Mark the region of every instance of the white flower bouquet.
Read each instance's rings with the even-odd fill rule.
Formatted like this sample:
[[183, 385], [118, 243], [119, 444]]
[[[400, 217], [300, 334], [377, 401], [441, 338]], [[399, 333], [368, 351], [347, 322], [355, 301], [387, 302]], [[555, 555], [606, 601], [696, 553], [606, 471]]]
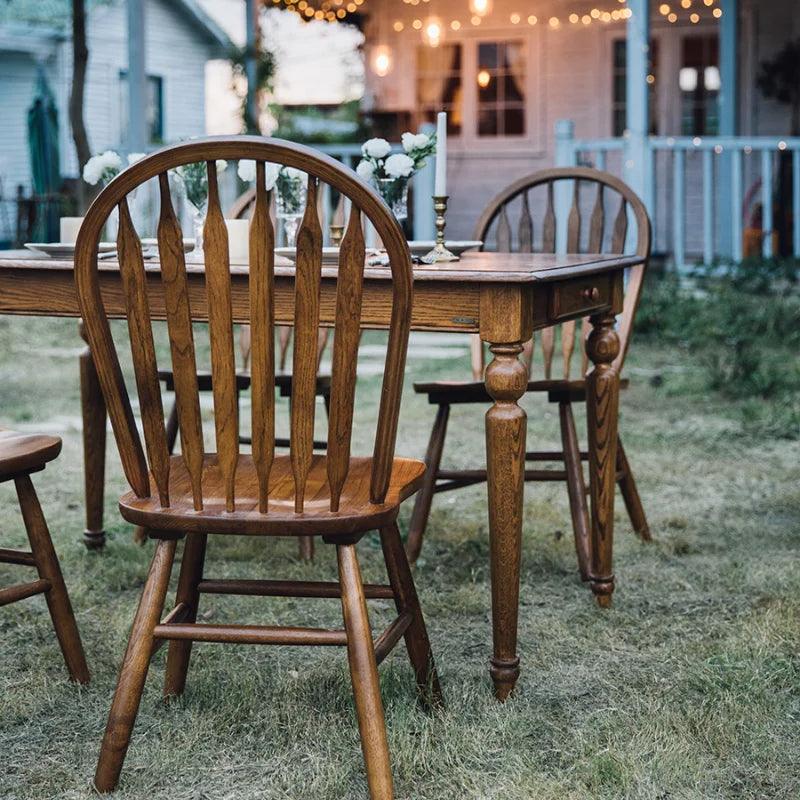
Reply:
[[[83, 171], [83, 180], [88, 184], [94, 186], [100, 183], [107, 185], [122, 170], [123, 161], [120, 155], [111, 149], [93, 156], [86, 162]], [[145, 153], [130, 153], [127, 157], [127, 162], [129, 166], [144, 157]]]
[[362, 145], [362, 158], [355, 169], [361, 179], [374, 185], [399, 220], [407, 216], [406, 202], [408, 183], [415, 173], [424, 166], [428, 157], [436, 153], [436, 135], [406, 132], [401, 136], [402, 152], [392, 153], [392, 147], [386, 139], [378, 138], [370, 139]]

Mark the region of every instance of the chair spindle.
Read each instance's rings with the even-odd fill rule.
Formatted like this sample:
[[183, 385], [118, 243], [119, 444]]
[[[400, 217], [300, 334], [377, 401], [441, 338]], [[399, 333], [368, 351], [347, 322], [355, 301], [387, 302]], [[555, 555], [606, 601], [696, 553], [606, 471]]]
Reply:
[[274, 402], [275, 384], [274, 305], [274, 257], [275, 233], [270, 214], [271, 194], [267, 192], [265, 182], [265, 163], [259, 160], [256, 164], [256, 195], [250, 223], [250, 366], [252, 409], [252, 451], [259, 484], [259, 512], [266, 513], [268, 509], [268, 493], [269, 477], [275, 454], [275, 406]]
[[365, 239], [361, 222], [361, 215], [355, 207], [351, 212], [347, 230], [341, 243], [337, 284], [336, 313], [338, 324], [333, 346], [331, 405], [328, 431], [327, 464], [327, 473], [330, 486], [330, 511], [338, 511], [341, 493], [347, 474], [349, 464], [355, 393], [357, 356], [360, 338], [360, 324], [363, 287], [363, 269], [365, 261]]
[[126, 197], [118, 204], [119, 220], [117, 243], [121, 275], [124, 289], [131, 351], [137, 388], [139, 394], [146, 449], [151, 471], [157, 487], [161, 504], [165, 507], [169, 506], [169, 454], [166, 443], [164, 420], [153, 335], [146, 286], [147, 280], [140, 241], [133, 226]]
[[239, 432], [235, 358], [231, 296], [228, 238], [219, 197], [216, 161], [207, 161], [208, 183], [208, 209], [204, 230], [204, 250], [213, 382], [214, 413], [218, 464], [225, 488], [226, 511], [235, 511], [235, 475], [239, 452]]
[[198, 511], [203, 509], [202, 490], [201, 486], [204, 455], [203, 435], [198, 392], [197, 371], [187, 277], [181, 229], [173, 208], [169, 186], [168, 174], [164, 172], [159, 175], [160, 207], [158, 230], [158, 243], [161, 266], [161, 277], [165, 296], [177, 411], [180, 422], [181, 452], [191, 483], [194, 509]]
[[322, 252], [322, 231], [317, 211], [318, 180], [309, 175], [305, 213], [297, 237], [295, 296], [295, 320], [292, 381], [293, 379], [290, 431], [290, 454], [295, 486], [295, 511], [302, 514], [306, 482], [312, 462], [316, 388], [318, 329], [319, 325]]

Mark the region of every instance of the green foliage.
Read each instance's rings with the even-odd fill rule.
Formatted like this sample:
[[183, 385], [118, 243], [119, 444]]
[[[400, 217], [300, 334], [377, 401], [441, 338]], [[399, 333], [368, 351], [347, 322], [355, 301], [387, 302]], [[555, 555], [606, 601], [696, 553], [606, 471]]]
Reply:
[[637, 336], [682, 348], [701, 365], [706, 388], [743, 403], [742, 410], [745, 421], [756, 431], [800, 439], [800, 294], [798, 287], [800, 263], [791, 261], [753, 261], [740, 264], [722, 272], [718, 268], [698, 270], [689, 281], [682, 282], [673, 276], [647, 281], [637, 320]]
[[[255, 89], [256, 93], [271, 90], [276, 69], [276, 59], [272, 52], [259, 46], [254, 54], [256, 71]], [[233, 85], [234, 90], [242, 86], [247, 86], [246, 64], [250, 53], [247, 46], [231, 50], [228, 56], [234, 76]], [[246, 87], [244, 93], [238, 92], [241, 99], [242, 118], [247, 133], [258, 133], [258, 120], [248, 120], [247, 97]]]
[[[359, 114], [359, 100], [343, 102], [333, 113], [327, 113], [313, 106], [288, 108], [277, 104], [270, 104], [270, 111], [278, 124], [273, 136], [296, 142], [315, 145], [349, 144], [355, 141], [362, 141], [366, 136], [366, 130], [361, 122]], [[337, 122], [348, 122], [353, 124], [353, 128], [345, 131], [324, 129], [308, 132], [301, 131], [297, 124], [298, 115], [308, 119], [330, 120]]]

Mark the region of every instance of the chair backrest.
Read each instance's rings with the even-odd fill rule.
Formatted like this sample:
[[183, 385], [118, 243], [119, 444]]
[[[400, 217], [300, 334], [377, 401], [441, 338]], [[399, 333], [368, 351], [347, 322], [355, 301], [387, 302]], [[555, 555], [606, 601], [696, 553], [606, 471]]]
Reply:
[[[149, 467], [163, 507], [168, 507], [170, 470], [142, 248], [128, 212], [127, 195], [144, 182], [157, 176], [160, 189], [158, 244], [183, 457], [190, 479], [195, 509], [203, 508], [202, 476], [205, 456], [197, 381], [193, 320], [208, 321], [213, 381], [216, 460], [225, 484], [226, 509], [236, 509], [235, 476], [240, 453], [228, 241], [218, 192], [216, 160], [256, 160], [256, 199], [250, 225], [249, 314], [251, 330], [252, 454], [259, 481], [259, 511], [266, 513], [269, 477], [274, 458], [275, 423], [274, 282], [274, 230], [270, 217], [271, 196], [265, 185], [265, 162], [297, 168], [308, 175], [308, 203], [298, 232], [294, 292], [293, 399], [291, 409], [290, 432], [295, 511], [303, 512], [306, 483], [312, 461], [316, 372], [316, 352], [320, 313], [322, 239], [316, 200], [321, 180], [351, 200], [351, 211], [341, 248], [337, 275], [327, 468], [331, 495], [330, 510], [337, 511], [349, 464], [365, 258], [362, 212], [380, 233], [390, 259], [392, 306], [380, 407], [374, 443], [370, 498], [379, 504], [386, 496], [393, 458], [412, 303], [412, 270], [409, 250], [401, 229], [378, 195], [342, 164], [305, 146], [259, 136], [211, 137], [167, 147], [139, 161], [118, 175], [95, 199], [81, 227], [76, 247], [75, 273], [81, 311], [127, 479], [138, 497], [150, 496]], [[190, 306], [181, 230], [172, 205], [168, 170], [194, 162], [206, 162], [208, 181], [208, 210], [204, 230], [206, 309]], [[144, 433], [143, 450], [101, 295], [97, 253], [102, 226], [114, 208], [119, 210], [118, 252], [127, 310], [128, 330]]]
[[[608, 253], [625, 254], [630, 214], [635, 222], [635, 254], [643, 257], [643, 263], [630, 269], [627, 277], [623, 310], [618, 321], [620, 351], [614, 365], [621, 371], [630, 343], [634, 318], [639, 303], [644, 275], [651, 248], [651, 224], [644, 204], [628, 185], [609, 173], [585, 167], [568, 167], [543, 170], [521, 178], [503, 190], [489, 203], [476, 225], [474, 239], [495, 243], [497, 251], [556, 253], [559, 228], [564, 232], [563, 252], [591, 254]], [[552, 378], [556, 327], [560, 328], [564, 379], [571, 379], [571, 365], [576, 336], [576, 322], [570, 321], [541, 332], [545, 379]], [[582, 334], [579, 339], [581, 354], [581, 376], [586, 374], [588, 367], [585, 345], [591, 327], [587, 317], [582, 322]], [[473, 372], [478, 380], [482, 375], [483, 347], [473, 346]], [[535, 224], [532, 209], [541, 212], [541, 224]], [[532, 342], [526, 352], [532, 370]], [[567, 219], [557, 219], [562, 207]]]

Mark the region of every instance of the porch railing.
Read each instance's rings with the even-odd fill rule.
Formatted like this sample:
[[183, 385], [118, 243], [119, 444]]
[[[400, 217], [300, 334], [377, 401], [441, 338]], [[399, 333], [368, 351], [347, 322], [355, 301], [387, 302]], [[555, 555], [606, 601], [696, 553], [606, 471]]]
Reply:
[[[676, 267], [683, 268], [688, 259], [710, 264], [716, 261], [739, 261], [757, 251], [768, 258], [779, 254], [778, 244], [783, 243], [783, 250], [800, 259], [800, 137], [648, 137], [642, 194], [653, 221], [656, 247], [672, 254]], [[624, 138], [581, 140], [573, 138], [571, 121], [560, 121], [556, 130], [556, 160], [559, 165], [589, 165], [625, 176], [629, 164], [628, 141]]]

